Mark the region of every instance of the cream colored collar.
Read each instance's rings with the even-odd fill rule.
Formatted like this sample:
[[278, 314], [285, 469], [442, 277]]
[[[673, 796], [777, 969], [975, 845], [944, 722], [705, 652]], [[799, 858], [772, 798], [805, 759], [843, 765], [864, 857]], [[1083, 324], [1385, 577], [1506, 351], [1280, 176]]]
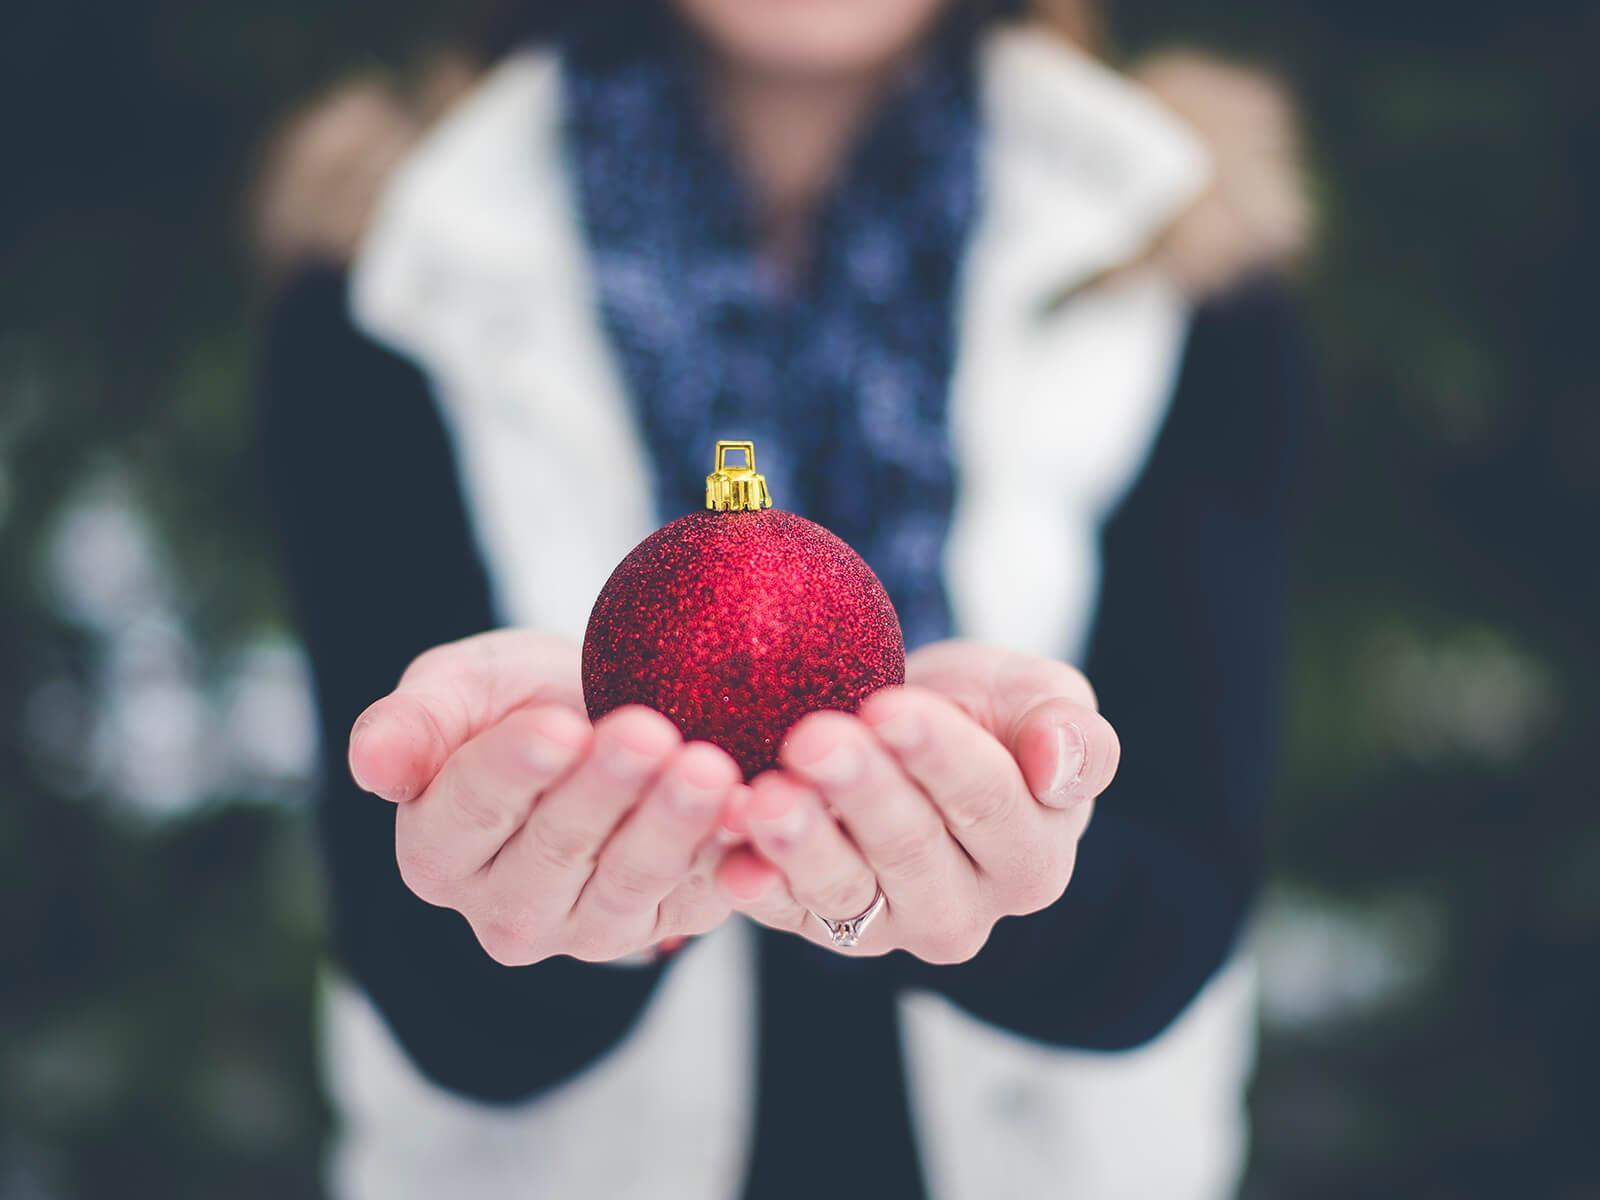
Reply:
[[[1008, 264], [1004, 285], [1041, 302], [1151, 251], [1161, 233], [1202, 193], [1209, 178], [1207, 154], [1198, 138], [1138, 84], [1040, 31], [1012, 29], [989, 35], [980, 54], [980, 89], [984, 124], [983, 207], [978, 238], [1000, 240]], [[568, 186], [560, 138], [560, 96], [556, 60], [550, 51], [530, 51], [507, 59], [417, 147], [385, 194], [383, 219], [376, 223], [361, 255], [367, 259], [396, 254], [395, 238], [415, 239], [414, 249], [444, 262], [444, 247], [461, 268], [475, 259], [491, 271], [509, 256], [535, 253], [546, 242], [531, 215], [550, 211], [550, 188]]]
[[[996, 211], [991, 225], [1008, 238], [1022, 228], [1042, 252], [1034, 287], [1074, 286], [1076, 253], [1057, 246], [1051, 227], [1066, 210], [1090, 221], [1103, 252], [1116, 259], [1146, 240], [1148, 254], [1193, 295], [1219, 290], [1250, 270], [1281, 265], [1294, 257], [1310, 237], [1310, 215], [1300, 171], [1298, 137], [1291, 107], [1278, 83], [1259, 73], [1192, 52], [1171, 52], [1120, 75], [1044, 32], [1014, 27], [991, 34], [982, 50], [984, 105], [994, 152], [989, 169], [1021, 179], [1022, 212]], [[308, 260], [343, 263], [352, 259], [399, 164], [433, 161], [438, 172], [461, 175], [466, 195], [441, 185], [442, 212], [482, 219], [489, 213], [470, 202], [475, 182], [560, 164], [551, 136], [560, 96], [550, 84], [549, 55], [517, 55], [483, 77], [458, 59], [440, 58], [407, 93], [366, 78], [351, 81], [318, 100], [287, 122], [269, 151], [254, 200], [258, 246], [270, 269], [283, 273]], [[1209, 185], [1193, 197], [1196, 139], [1211, 159]], [[433, 151], [435, 141], [455, 147], [448, 156]], [[459, 125], [475, 131], [470, 138], [450, 132]], [[452, 108], [449, 119], [436, 126], [435, 117]], [[535, 134], [535, 143], [510, 139]]]

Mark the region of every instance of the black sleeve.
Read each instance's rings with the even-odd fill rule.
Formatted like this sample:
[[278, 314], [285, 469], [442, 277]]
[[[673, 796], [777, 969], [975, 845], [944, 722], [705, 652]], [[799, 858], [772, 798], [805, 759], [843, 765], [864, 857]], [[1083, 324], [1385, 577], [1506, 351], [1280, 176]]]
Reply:
[[330, 272], [303, 277], [282, 293], [269, 322], [262, 366], [259, 446], [293, 600], [314, 676], [323, 754], [318, 824], [329, 879], [335, 949], [342, 964], [375, 1003], [419, 1069], [441, 1086], [487, 1102], [516, 1101], [574, 1075], [612, 1047], [630, 1028], [659, 979], [659, 967], [599, 967], [560, 957], [524, 969], [501, 967], [486, 955], [459, 914], [418, 901], [402, 884], [393, 854], [395, 807], [354, 787], [344, 761], [349, 728], [365, 706], [391, 689], [410, 660], [428, 647], [490, 628], [495, 622], [490, 590], [459, 489], [454, 457], [426, 382], [415, 366], [358, 333], [347, 314], [345, 278]]
[[983, 1020], [1051, 1043], [1104, 1050], [1131, 1048], [1163, 1032], [1228, 957], [1259, 885], [1263, 808], [1273, 778], [1289, 463], [1309, 378], [1307, 356], [1294, 310], [1284, 293], [1263, 286], [1201, 309], [1192, 325], [1172, 410], [1140, 480], [1103, 534], [1103, 584], [1086, 671], [1123, 743], [1119, 775], [1099, 801], [1065, 896], [1042, 913], [1002, 921], [979, 956], [955, 968], [912, 968], [912, 982], [944, 993]]

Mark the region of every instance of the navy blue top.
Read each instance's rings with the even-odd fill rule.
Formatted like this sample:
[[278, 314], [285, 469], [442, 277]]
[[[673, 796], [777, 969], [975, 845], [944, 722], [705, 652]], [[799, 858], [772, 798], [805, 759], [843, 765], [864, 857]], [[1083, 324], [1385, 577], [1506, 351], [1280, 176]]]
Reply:
[[[920, 1183], [900, 1064], [892, 998], [903, 987], [931, 988], [993, 1025], [1050, 1045], [1114, 1050], [1135, 1047], [1163, 1031], [1229, 955], [1259, 881], [1261, 815], [1272, 771], [1289, 455], [1309, 376], [1299, 322], [1282, 289], [1259, 283], [1201, 307], [1194, 318], [1172, 407], [1144, 472], [1102, 534], [1103, 580], [1086, 669], [1123, 744], [1122, 765], [1082, 844], [1072, 885], [1051, 909], [1001, 922], [981, 954], [962, 966], [929, 967], [904, 955], [847, 960], [788, 935], [760, 932], [760, 1085], [749, 1181], [750, 1196], [917, 1195]], [[519, 969], [495, 964], [458, 914], [420, 902], [402, 884], [394, 857], [394, 806], [357, 790], [344, 765], [349, 726], [368, 703], [390, 690], [414, 655], [498, 623], [449, 444], [427, 382], [416, 366], [365, 337], [350, 323], [344, 275], [318, 271], [284, 288], [271, 318], [262, 367], [261, 443], [290, 585], [315, 677], [326, 769], [317, 815], [330, 881], [335, 951], [424, 1074], [442, 1086], [486, 1102], [520, 1102], [581, 1072], [629, 1031], [669, 962], [627, 971], [558, 958]], [[814, 1148], [814, 1121], [846, 1080], [857, 1139], [849, 1170]], [[848, 1054], [835, 1043], [839, 1027], [858, 1031]], [[404, 563], [427, 564], [408, 578], [395, 575]]]

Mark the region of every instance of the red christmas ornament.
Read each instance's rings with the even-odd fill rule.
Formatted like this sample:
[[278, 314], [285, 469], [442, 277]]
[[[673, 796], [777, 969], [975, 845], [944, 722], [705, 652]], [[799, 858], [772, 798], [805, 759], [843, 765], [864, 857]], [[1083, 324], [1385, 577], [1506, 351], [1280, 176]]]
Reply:
[[[591, 720], [629, 703], [647, 705], [671, 718], [687, 739], [707, 740], [723, 748], [739, 763], [747, 779], [774, 765], [782, 737], [802, 715], [821, 708], [854, 711], [873, 690], [904, 682], [905, 652], [897, 615], [879, 579], [849, 545], [819, 525], [788, 512], [771, 509], [765, 479], [755, 472], [752, 442], [717, 442], [714, 472], [707, 478], [707, 510], [677, 519], [646, 538], [624, 558], [602, 589], [589, 618], [582, 655], [583, 691]], [[745, 466], [727, 465], [728, 451], [743, 449]]]

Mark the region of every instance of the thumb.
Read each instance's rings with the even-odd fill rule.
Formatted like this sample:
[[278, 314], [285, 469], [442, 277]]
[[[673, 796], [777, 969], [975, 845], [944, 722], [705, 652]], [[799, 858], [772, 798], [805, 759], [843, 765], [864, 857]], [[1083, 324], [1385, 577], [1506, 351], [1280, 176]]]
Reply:
[[1064, 699], [1049, 697], [1020, 712], [1002, 736], [1037, 801], [1051, 808], [1069, 808], [1098, 795], [1110, 784], [1120, 760], [1120, 741], [1113, 727], [1098, 712]]
[[1036, 799], [1050, 807], [1066, 807], [1096, 795], [1110, 783], [1120, 756], [1119, 739], [1110, 724], [1098, 714], [1094, 691], [1082, 673], [1065, 663], [967, 642], [949, 641], [922, 648], [908, 662], [908, 680], [940, 692], [958, 704], [1007, 747]]
[[347, 759], [353, 779], [364, 789], [398, 804], [421, 794], [454, 751], [514, 709], [535, 702], [564, 704], [582, 711], [578, 647], [566, 640], [513, 629], [483, 634], [439, 646], [422, 654], [408, 667], [394, 691], [370, 705], [352, 727]]

